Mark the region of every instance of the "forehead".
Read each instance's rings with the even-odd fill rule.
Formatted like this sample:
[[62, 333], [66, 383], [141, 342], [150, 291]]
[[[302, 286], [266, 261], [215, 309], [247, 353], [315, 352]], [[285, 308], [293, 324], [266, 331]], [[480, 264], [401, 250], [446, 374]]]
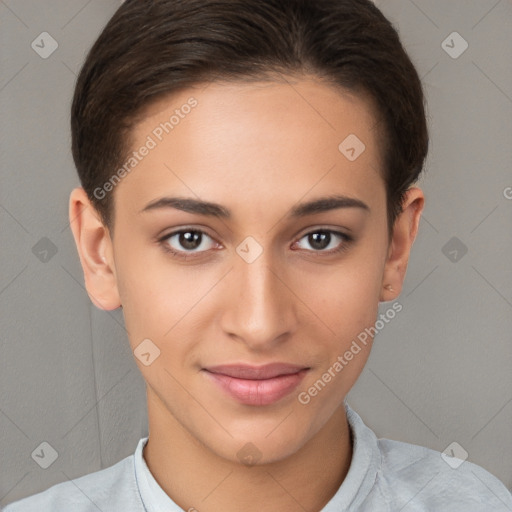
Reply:
[[167, 193], [201, 197], [221, 203], [239, 204], [241, 208], [254, 200], [296, 202], [305, 194], [325, 193], [335, 188], [342, 193], [359, 197], [382, 193], [381, 155], [378, 147], [372, 105], [368, 99], [312, 79], [286, 79], [277, 82], [227, 83], [216, 82], [188, 88], [158, 101], [145, 110], [143, 119], [135, 127], [132, 134], [132, 150], [136, 151], [148, 144], [152, 147], [118, 187], [116, 194], [130, 196], [131, 201], [140, 205]]

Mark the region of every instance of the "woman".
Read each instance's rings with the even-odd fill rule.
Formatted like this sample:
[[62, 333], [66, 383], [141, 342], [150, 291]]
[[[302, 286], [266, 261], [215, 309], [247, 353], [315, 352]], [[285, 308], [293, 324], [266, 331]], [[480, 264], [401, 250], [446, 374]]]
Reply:
[[[149, 437], [141, 439], [134, 454], [115, 465], [10, 505], [6, 511], [144, 511], [248, 511], [511, 510], [512, 498], [501, 482], [469, 461], [453, 469], [437, 451], [376, 437], [344, 399], [363, 369], [380, 324], [401, 311], [399, 298], [424, 203], [424, 193], [415, 185], [427, 154], [428, 137], [421, 83], [391, 24], [369, 0], [129, 0], [116, 12], [89, 53], [78, 80], [72, 110], [73, 154], [82, 185], [70, 194], [70, 218], [90, 299], [104, 311], [122, 307], [130, 343], [147, 387]], [[390, 302], [387, 312], [376, 319], [379, 302]]]

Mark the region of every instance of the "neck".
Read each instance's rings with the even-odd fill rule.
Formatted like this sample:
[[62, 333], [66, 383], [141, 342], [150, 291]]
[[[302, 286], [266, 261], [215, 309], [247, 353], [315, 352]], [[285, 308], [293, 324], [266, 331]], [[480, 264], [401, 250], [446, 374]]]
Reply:
[[192, 436], [163, 406], [159, 400], [148, 394], [149, 438], [143, 453], [144, 459], [156, 481], [175, 503], [185, 511], [212, 512], [221, 510], [225, 512], [259, 512], [263, 510], [271, 512], [295, 512], [299, 510], [321, 510], [335, 494], [348, 472], [352, 456], [351, 435], [343, 403], [323, 427], [296, 452], [283, 460], [261, 465], [248, 466], [228, 460], [219, 456]]

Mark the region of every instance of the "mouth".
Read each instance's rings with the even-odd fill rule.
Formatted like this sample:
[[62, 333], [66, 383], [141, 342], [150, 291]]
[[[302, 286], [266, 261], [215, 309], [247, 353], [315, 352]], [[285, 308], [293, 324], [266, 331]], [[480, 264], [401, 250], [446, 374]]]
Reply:
[[272, 363], [261, 366], [256, 366], [241, 364], [215, 366], [204, 368], [203, 371], [210, 381], [217, 385], [223, 392], [240, 403], [248, 405], [256, 405], [261, 406], [275, 403], [291, 393], [299, 384], [311, 368], [307, 367], [285, 363]]

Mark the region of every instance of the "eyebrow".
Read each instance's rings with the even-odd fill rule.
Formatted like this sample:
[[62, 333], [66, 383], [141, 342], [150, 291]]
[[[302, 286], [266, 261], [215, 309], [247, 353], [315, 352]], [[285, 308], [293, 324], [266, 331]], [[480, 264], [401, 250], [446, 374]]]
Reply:
[[[173, 208], [190, 213], [208, 216], [225, 219], [231, 219], [232, 217], [230, 210], [219, 204], [190, 198], [174, 197], [163, 197], [147, 204], [139, 213], [162, 209]], [[288, 214], [288, 218], [298, 218], [342, 208], [359, 208], [370, 212], [370, 207], [365, 203], [358, 199], [341, 195], [333, 195], [316, 199], [293, 207]]]

